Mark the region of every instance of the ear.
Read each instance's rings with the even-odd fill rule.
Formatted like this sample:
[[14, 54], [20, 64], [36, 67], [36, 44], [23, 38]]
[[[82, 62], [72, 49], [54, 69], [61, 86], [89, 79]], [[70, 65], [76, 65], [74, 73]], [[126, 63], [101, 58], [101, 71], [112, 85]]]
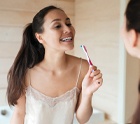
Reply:
[[42, 34], [36, 33], [35, 34], [35, 35], [38, 41], [42, 44], [44, 41], [41, 35]]
[[137, 32], [133, 29], [129, 31], [129, 38], [130, 44], [132, 47], [136, 47], [138, 42], [138, 36]]

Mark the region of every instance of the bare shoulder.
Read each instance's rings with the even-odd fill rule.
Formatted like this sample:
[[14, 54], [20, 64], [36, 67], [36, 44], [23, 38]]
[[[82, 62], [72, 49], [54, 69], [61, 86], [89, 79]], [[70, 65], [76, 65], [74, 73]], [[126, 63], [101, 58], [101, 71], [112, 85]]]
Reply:
[[82, 59], [82, 62], [81, 75], [83, 79], [84, 77], [88, 71], [89, 67], [89, 65], [87, 61], [88, 60]]
[[28, 87], [30, 83], [30, 70], [32, 69], [27, 69], [27, 71], [25, 77], [25, 86]]
[[[30, 84], [31, 86], [31, 77], [33, 77], [34, 73], [34, 72], [39, 72], [40, 70], [39, 71], [39, 66], [37, 65], [33, 66], [35, 67], [29, 68], [28, 67], [25, 77], [25, 85], [27, 88]], [[37, 74], [38, 74], [39, 73], [37, 73]]]
[[72, 64], [76, 69], [77, 67], [77, 71], [79, 71], [79, 67], [80, 67], [79, 65], [81, 65], [81, 71], [80, 69], [79, 83], [78, 84], [80, 89], [81, 87], [82, 81], [87, 73], [89, 68], [89, 64], [88, 64], [87, 60], [77, 57], [73, 56], [69, 56], [69, 57], [71, 64], [68, 64], [71, 65]]
[[77, 67], [80, 67], [78, 65], [82, 64], [81, 65], [81, 76], [83, 76], [87, 73], [89, 66], [88, 62], [86, 62], [88, 61], [79, 57], [68, 55], [69, 59], [70, 59], [70, 63], [71, 63]]

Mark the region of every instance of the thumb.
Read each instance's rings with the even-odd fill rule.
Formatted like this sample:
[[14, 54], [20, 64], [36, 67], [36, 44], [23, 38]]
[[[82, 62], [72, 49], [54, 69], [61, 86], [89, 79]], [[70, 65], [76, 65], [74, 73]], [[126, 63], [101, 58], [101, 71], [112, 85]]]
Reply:
[[87, 74], [86, 73], [85, 77], [90, 77], [90, 75], [92, 72], [93, 70], [94, 72], [93, 67], [94, 66], [89, 66], [89, 68]]

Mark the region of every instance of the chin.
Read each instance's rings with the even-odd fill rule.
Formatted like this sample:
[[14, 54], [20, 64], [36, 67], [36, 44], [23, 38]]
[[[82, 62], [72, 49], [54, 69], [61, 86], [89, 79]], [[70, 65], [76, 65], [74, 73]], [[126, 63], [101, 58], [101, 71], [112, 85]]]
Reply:
[[134, 53], [130, 55], [132, 55], [132, 56], [137, 58], [140, 59], [140, 54]]
[[128, 51], [129, 55], [131, 55], [133, 57], [137, 57], [137, 54], [132, 51]]
[[73, 50], [74, 49], [74, 45], [73, 47], [71, 47], [67, 50]]
[[66, 49], [65, 47], [65, 51], [73, 50], [74, 49], [74, 45], [70, 45], [72, 46], [68, 46]]

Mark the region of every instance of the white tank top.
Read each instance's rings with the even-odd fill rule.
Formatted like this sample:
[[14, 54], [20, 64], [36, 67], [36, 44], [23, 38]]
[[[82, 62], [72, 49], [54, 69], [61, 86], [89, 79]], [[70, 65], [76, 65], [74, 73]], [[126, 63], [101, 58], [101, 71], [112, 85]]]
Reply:
[[24, 122], [24, 124], [73, 124], [73, 122], [74, 114], [77, 102], [78, 96], [80, 92], [80, 91], [77, 86], [81, 70], [82, 60], [81, 58], [81, 60], [80, 67], [77, 79], [76, 84], [74, 88], [59, 96], [54, 98], [47, 96], [43, 94], [35, 89], [30, 85], [27, 87], [26, 92], [26, 112]]

